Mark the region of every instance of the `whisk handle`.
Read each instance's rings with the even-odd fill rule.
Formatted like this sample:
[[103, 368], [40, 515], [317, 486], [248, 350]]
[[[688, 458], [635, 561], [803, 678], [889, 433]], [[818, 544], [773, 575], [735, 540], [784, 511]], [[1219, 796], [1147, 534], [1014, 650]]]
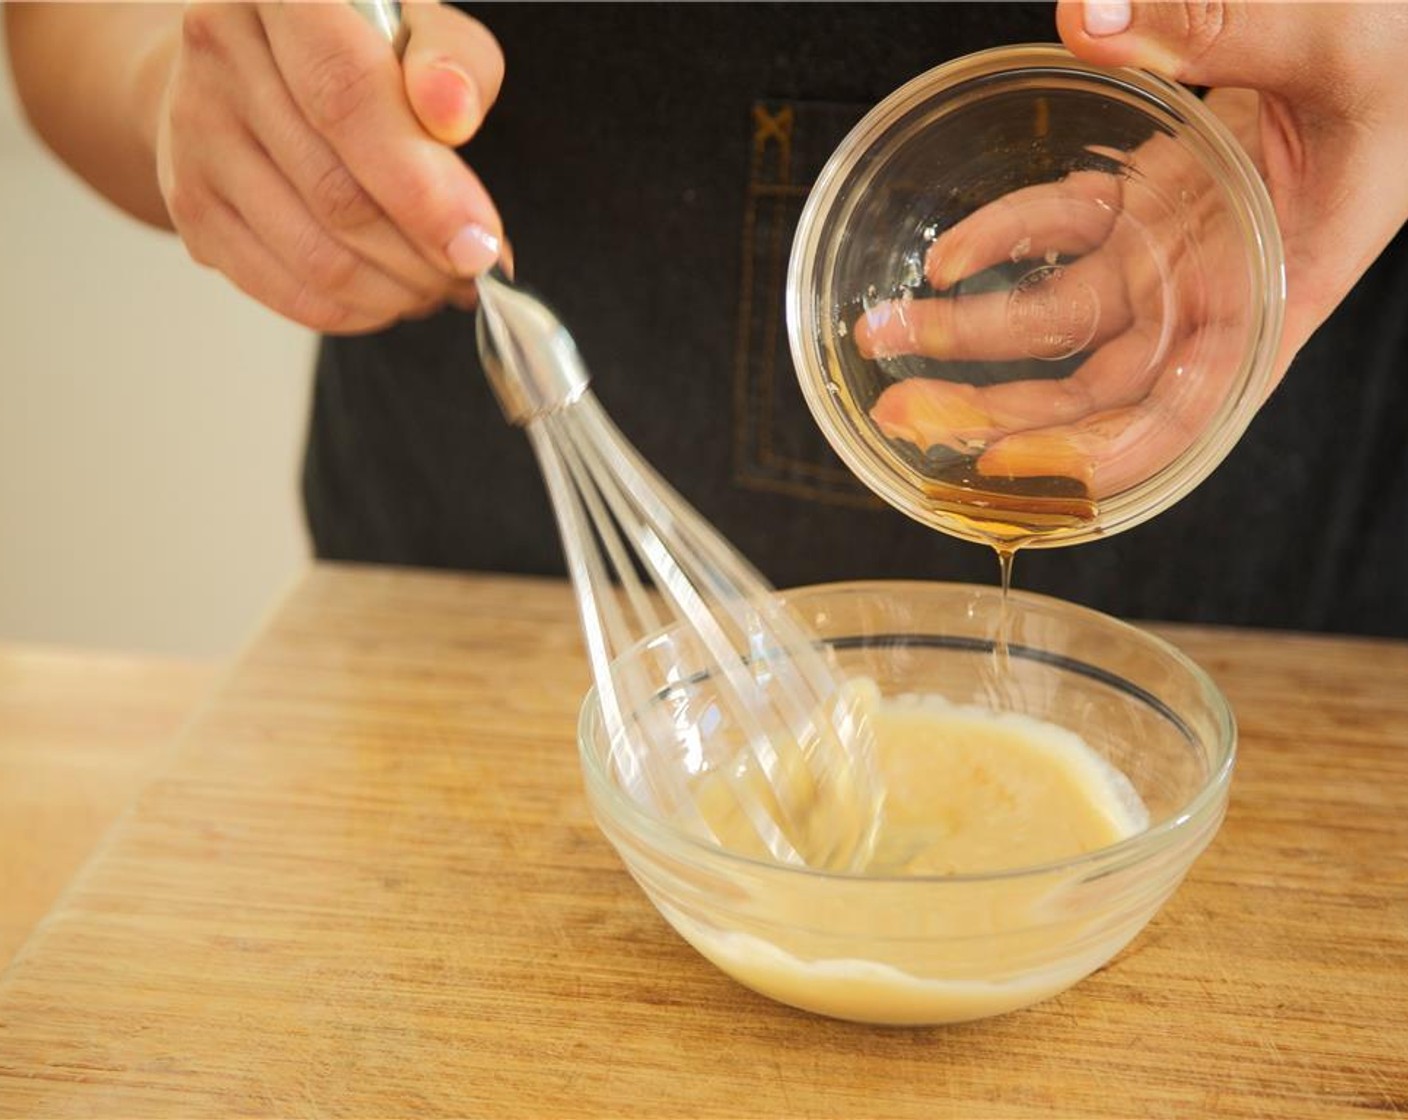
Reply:
[[477, 343], [484, 372], [508, 422], [523, 427], [539, 417], [555, 412], [581, 399], [591, 379], [571, 335], [550, 307], [530, 292], [510, 281], [497, 265], [478, 278], [479, 306], [476, 325]]
[[[590, 379], [570, 334], [549, 307], [517, 285], [496, 265], [476, 281], [481, 300], [476, 323], [479, 349], [486, 376], [507, 420], [522, 427], [539, 417], [576, 402], [586, 390]], [[387, 37], [398, 59], [404, 53], [409, 35], [398, 0], [347, 0], [352, 6]]]
[[409, 36], [409, 29], [402, 20], [400, 3], [395, 0], [349, 0], [351, 6], [361, 14], [371, 23], [385, 34], [398, 58], [403, 55]]

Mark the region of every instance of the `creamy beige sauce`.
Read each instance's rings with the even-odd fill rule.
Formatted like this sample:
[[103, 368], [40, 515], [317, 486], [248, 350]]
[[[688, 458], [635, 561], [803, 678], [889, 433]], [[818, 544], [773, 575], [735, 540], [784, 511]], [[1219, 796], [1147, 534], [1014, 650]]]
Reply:
[[1148, 816], [1128, 780], [1072, 732], [1026, 715], [952, 704], [933, 696], [900, 698], [877, 705], [873, 717], [878, 765], [886, 795], [874, 852], [866, 872], [873, 874], [966, 875], [1035, 866], [1078, 855], [1116, 842], [1146, 826]]
[[[1108, 959], [1130, 935], [1123, 925], [1102, 927], [1098, 907], [1073, 906], [1063, 893], [1075, 881], [1070, 871], [933, 887], [904, 877], [973, 875], [1048, 864], [1113, 844], [1147, 827], [1147, 811], [1127, 779], [1072, 732], [1024, 715], [956, 705], [931, 695], [872, 700], [875, 762], [885, 794], [861, 880], [759, 873], [755, 922], [743, 911], [715, 923], [671, 910], [665, 914], [695, 947], [731, 975], [763, 993], [807, 1009], [864, 1021], [898, 1023], [959, 1021], [1012, 1010], [1060, 991]], [[758, 841], [721, 788], [704, 788], [706, 813], [726, 845], [756, 856]], [[857, 828], [855, 802], [823, 784], [806, 825], [805, 836], [825, 836], [831, 823], [839, 833]], [[866, 881], [886, 876], [894, 885]]]

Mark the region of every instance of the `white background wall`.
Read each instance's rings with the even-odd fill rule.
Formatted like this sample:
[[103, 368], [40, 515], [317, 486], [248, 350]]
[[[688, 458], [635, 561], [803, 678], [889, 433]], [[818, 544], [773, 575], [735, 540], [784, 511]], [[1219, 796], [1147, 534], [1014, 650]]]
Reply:
[[307, 547], [297, 499], [297, 476], [313, 349], [312, 336], [244, 298], [221, 278], [192, 264], [175, 238], [143, 227], [109, 206], [51, 159], [21, 122], [5, 61], [0, 61], [0, 438], [0, 640], [42, 641], [201, 656], [226, 656], [251, 634], [262, 616], [306, 563]]

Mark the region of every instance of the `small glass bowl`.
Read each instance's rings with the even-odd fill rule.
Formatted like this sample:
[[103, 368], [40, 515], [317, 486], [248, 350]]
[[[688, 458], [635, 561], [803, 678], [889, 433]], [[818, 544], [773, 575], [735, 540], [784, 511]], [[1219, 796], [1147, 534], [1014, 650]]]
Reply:
[[[827, 646], [843, 673], [874, 680], [885, 697], [915, 693], [1018, 712], [1070, 729], [1126, 776], [1149, 810], [1148, 828], [1112, 846], [1046, 865], [976, 875], [879, 877], [818, 871], [733, 853], [661, 816], [631, 793], [616, 764], [594, 691], [584, 701], [578, 731], [586, 790], [598, 823], [650, 900], [681, 935], [724, 972], [764, 995], [813, 1012], [859, 1021], [904, 1024], [955, 1022], [1004, 1013], [1055, 995], [1106, 963], [1152, 918], [1218, 829], [1225, 812], [1235, 752], [1235, 725], [1227, 702], [1206, 675], [1178, 651], [1150, 634], [1090, 610], [1041, 596], [1013, 592], [1008, 602], [1009, 667], [995, 675], [995, 636], [1001, 610], [1000, 592], [983, 587], [930, 583], [877, 582], [828, 585], [787, 592], [784, 597]], [[618, 670], [659, 674], [658, 698], [677, 737], [651, 746], [685, 777], [697, 776], [701, 736], [729, 736], [712, 679], [703, 667], [676, 663], [672, 633], [645, 641], [618, 663]]]
[[1039, 547], [1073, 543], [1128, 528], [1162, 511], [1208, 475], [1237, 441], [1268, 391], [1280, 337], [1284, 292], [1282, 250], [1271, 201], [1249, 158], [1222, 122], [1185, 88], [1140, 70], [1095, 68], [1054, 45], [1024, 45], [976, 53], [918, 76], [872, 110], [838, 147], [812, 189], [795, 236], [787, 287], [789, 339], [804, 394], [823, 432], [849, 467], [884, 500], [925, 524], [968, 539]]

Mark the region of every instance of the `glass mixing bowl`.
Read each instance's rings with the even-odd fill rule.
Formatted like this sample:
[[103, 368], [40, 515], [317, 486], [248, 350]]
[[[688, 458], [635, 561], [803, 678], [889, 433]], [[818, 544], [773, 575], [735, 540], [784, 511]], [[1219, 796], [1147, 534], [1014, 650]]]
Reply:
[[946, 64], [911, 81], [872, 110], [838, 147], [813, 187], [795, 236], [787, 290], [790, 342], [804, 394], [826, 436], [849, 467], [882, 498], [923, 523], [968, 539], [1039, 546], [1073, 543], [1133, 526], [1170, 505], [1208, 475], [1238, 439], [1268, 390], [1280, 333], [1284, 292], [1282, 252], [1270, 198], [1248, 157], [1223, 124], [1189, 90], [1143, 71], [1102, 69], [1078, 61], [1060, 46], [1027, 45], [987, 51]]
[[[921, 694], [1022, 713], [1072, 730], [1128, 778], [1150, 813], [1147, 829], [1100, 850], [1045, 865], [972, 875], [882, 877], [814, 871], [730, 852], [656, 812], [629, 792], [630, 751], [618, 760], [607, 737], [595, 693], [587, 695], [579, 725], [579, 746], [588, 797], [600, 826], [657, 909], [700, 953], [746, 986], [800, 1008], [852, 1020], [901, 1024], [952, 1022], [998, 1014], [1037, 1002], [1070, 986], [1112, 958], [1154, 915], [1216, 832], [1225, 813], [1235, 748], [1235, 727], [1227, 702], [1204, 673], [1167, 643], [1112, 618], [1050, 598], [1013, 592], [1008, 602], [1009, 651], [1005, 670], [993, 660], [1002, 599], [995, 589], [958, 585], [896, 582], [840, 584], [789, 591], [783, 596], [823, 641], [843, 673], [875, 681], [883, 695]], [[667, 632], [641, 644], [617, 664], [617, 671], [655, 674], [671, 737], [652, 744], [664, 764], [697, 777], [702, 738], [730, 735], [709, 673], [677, 657], [676, 636]]]

